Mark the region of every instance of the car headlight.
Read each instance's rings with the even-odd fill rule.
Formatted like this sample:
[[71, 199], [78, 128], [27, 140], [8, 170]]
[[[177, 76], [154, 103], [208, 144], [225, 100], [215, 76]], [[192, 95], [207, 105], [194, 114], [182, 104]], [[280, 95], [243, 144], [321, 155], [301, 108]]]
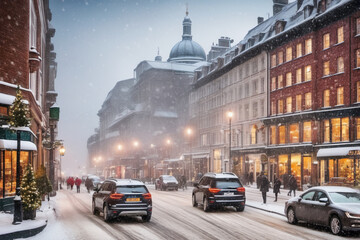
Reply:
[[360, 219], [360, 214], [356, 214], [348, 212], [345, 212], [345, 215], [349, 218], [351, 218]]

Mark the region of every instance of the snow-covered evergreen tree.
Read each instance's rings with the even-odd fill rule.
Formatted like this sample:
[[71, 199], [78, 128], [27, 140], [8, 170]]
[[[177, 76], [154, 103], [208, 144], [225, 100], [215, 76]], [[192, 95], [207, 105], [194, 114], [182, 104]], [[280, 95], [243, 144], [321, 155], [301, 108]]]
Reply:
[[29, 126], [30, 121], [29, 116], [29, 112], [28, 107], [23, 101], [22, 102], [23, 98], [19, 85], [16, 92], [16, 97], [13, 104], [10, 108], [9, 115], [9, 125], [13, 127], [25, 127]]
[[32, 168], [30, 164], [29, 164], [26, 169], [25, 173], [22, 179], [21, 186], [21, 195], [23, 207], [24, 210], [34, 210], [40, 207], [41, 203], [40, 195], [37, 189], [34, 173]]

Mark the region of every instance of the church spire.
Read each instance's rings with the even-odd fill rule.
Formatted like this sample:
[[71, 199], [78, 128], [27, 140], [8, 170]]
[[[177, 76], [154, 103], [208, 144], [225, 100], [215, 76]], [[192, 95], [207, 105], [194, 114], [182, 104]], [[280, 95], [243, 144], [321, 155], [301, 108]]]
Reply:
[[192, 22], [191, 21], [188, 15], [189, 13], [188, 8], [188, 4], [186, 4], [186, 15], [183, 21], [183, 32], [182, 39], [185, 40], [192, 40], [191, 29]]

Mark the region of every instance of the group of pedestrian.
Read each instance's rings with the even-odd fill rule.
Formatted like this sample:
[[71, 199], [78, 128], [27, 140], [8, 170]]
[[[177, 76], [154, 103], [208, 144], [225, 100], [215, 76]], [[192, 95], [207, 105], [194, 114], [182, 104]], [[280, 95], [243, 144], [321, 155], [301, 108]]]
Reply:
[[[262, 173], [257, 177], [257, 185], [261, 192], [262, 192], [263, 204], [266, 204], [267, 197], [266, 195], [269, 190], [270, 184], [270, 182], [264, 172], [260, 172]], [[293, 191], [294, 193], [294, 197], [297, 196], [295, 192], [297, 188], [297, 181], [294, 175], [290, 175], [289, 180], [289, 184], [290, 190], [287, 195], [290, 196]], [[278, 194], [280, 194], [280, 192], [281, 180], [275, 176], [274, 175], [273, 192], [275, 194], [275, 198], [274, 202], [277, 202]]]
[[82, 182], [83, 181], [79, 178], [77, 176], [75, 180], [73, 177], [68, 177], [67, 182], [66, 180], [67, 185], [67, 189], [69, 189], [73, 190], [73, 186], [75, 185], [77, 189], [77, 193], [80, 193], [80, 187]]

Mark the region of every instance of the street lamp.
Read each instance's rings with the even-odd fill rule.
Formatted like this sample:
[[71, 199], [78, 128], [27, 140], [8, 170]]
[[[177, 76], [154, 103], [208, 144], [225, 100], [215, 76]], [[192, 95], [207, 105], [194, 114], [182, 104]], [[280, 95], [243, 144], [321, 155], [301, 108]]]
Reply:
[[123, 150], [123, 147], [120, 143], [118, 146], [118, 150], [121, 151]]
[[229, 169], [231, 173], [232, 171], [232, 165], [231, 150], [231, 121], [233, 116], [233, 112], [232, 111], [228, 111], [227, 114], [227, 116], [229, 120]]
[[64, 156], [66, 150], [65, 149], [63, 145], [61, 145], [59, 150], [60, 156], [60, 161], [59, 165], [60, 171], [60, 189], [62, 189], [62, 178], [61, 163], [61, 156]]
[[135, 141], [134, 140], [133, 145], [135, 149], [135, 155], [134, 153], [136, 160], [136, 166], [132, 168], [134, 168], [134, 177], [135, 179], [138, 178], [138, 169], [140, 168], [139, 157], [136, 149], [138, 148], [139, 144], [139, 142], [138, 141]]
[[191, 137], [193, 132], [191, 128], [187, 128], [186, 131], [187, 136], [188, 134], [189, 140], [189, 145], [190, 161], [189, 177], [190, 182], [191, 180], [192, 182], [193, 165], [192, 150]]

